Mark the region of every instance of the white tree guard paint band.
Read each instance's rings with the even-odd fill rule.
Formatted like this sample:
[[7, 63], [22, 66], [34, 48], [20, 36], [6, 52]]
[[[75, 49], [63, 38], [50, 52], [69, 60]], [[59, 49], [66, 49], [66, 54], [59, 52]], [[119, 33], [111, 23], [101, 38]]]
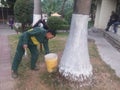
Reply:
[[59, 68], [59, 72], [63, 74], [63, 76], [68, 77], [69, 77], [70, 80], [81, 81], [82, 81], [92, 76], [92, 66], [89, 59], [88, 48], [87, 38], [87, 34], [88, 18], [90, 16], [86, 15], [74, 14], [72, 16], [72, 20], [70, 29], [70, 33], [64, 50], [63, 55], [60, 62]]
[[32, 26], [35, 25], [38, 21], [39, 20], [41, 19], [41, 15], [39, 14], [33, 14], [33, 22]]

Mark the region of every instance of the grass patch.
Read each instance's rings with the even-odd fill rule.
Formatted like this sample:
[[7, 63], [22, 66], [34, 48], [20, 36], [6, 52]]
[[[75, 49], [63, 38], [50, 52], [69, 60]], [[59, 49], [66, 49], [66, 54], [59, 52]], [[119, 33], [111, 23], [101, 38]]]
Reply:
[[[101, 59], [97, 50], [97, 48], [95, 45], [94, 40], [90, 40], [90, 39], [88, 40], [89, 46], [89, 51], [91, 63], [92, 63], [94, 76], [93, 81], [93, 85], [79, 88], [72, 88], [70, 84], [69, 84], [70, 82], [63, 78], [57, 71], [53, 73], [49, 73], [47, 72], [45, 63], [44, 59], [44, 55], [43, 51], [39, 51], [40, 53], [39, 58], [37, 63], [40, 68], [41, 69], [37, 72], [32, 71], [29, 69], [30, 65], [30, 54], [29, 52], [28, 58], [23, 58], [21, 65], [20, 63], [19, 72], [19, 77], [17, 81], [17, 90], [119, 90], [120, 86], [120, 78], [118, 78], [115, 74], [114, 70], [111, 69], [110, 66], [106, 65]], [[49, 41], [50, 51], [52, 52], [56, 52], [58, 55], [60, 60], [63, 50], [65, 46], [66, 41], [68, 34], [69, 33], [58, 33], [56, 37], [53, 39]], [[13, 58], [18, 40], [18, 37], [20, 36], [14, 35], [10, 36], [9, 35], [9, 39], [11, 48], [11, 58]], [[39, 47], [38, 48], [39, 50]]]

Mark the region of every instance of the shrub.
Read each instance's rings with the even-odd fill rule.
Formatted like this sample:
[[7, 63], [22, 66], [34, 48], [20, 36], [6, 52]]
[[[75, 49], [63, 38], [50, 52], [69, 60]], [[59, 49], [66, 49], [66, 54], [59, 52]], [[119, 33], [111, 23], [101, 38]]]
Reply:
[[22, 24], [22, 29], [26, 30], [24, 29], [26, 29], [26, 25], [29, 24], [33, 23], [32, 22], [33, 12], [33, 0], [17, 0], [14, 6], [14, 11], [15, 21], [16, 21]]
[[[22, 24], [20, 23], [16, 23], [18, 22], [14, 23], [14, 28], [16, 32], [23, 32], [22, 29]], [[27, 25], [26, 24], [25, 29], [24, 31], [29, 30], [31, 28], [33, 28], [29, 25]]]
[[50, 16], [52, 17], [49, 17], [47, 23], [49, 28], [53, 30], [66, 30], [67, 29], [68, 31], [69, 27], [68, 22], [66, 20], [59, 17], [54, 16]]
[[65, 17], [65, 18], [68, 22], [70, 25], [72, 16], [73, 11], [71, 10], [67, 11], [66, 10]]
[[89, 22], [88, 20], [88, 28], [90, 28], [94, 26], [94, 21], [90, 20]]

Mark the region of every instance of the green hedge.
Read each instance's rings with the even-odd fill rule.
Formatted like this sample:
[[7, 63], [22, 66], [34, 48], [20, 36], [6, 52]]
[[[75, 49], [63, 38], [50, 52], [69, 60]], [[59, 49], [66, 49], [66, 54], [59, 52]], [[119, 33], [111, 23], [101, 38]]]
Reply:
[[22, 24], [22, 26], [18, 28], [18, 30], [16, 31], [24, 32], [26, 29], [27, 31], [28, 25], [31, 25], [33, 20], [33, 0], [16, 0], [14, 7], [14, 12], [15, 22], [18, 22]]
[[48, 25], [51, 30], [68, 30], [69, 28], [68, 22], [66, 20], [59, 17], [54, 16], [50, 16], [52, 17], [49, 17], [47, 23]]

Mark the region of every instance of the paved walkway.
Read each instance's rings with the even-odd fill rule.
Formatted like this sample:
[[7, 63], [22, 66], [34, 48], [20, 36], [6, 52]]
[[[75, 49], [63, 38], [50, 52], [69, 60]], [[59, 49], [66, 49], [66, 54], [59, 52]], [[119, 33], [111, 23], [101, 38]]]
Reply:
[[11, 34], [15, 34], [15, 31], [14, 30], [10, 30], [10, 28], [6, 25], [0, 25], [0, 90], [14, 90], [15, 81], [12, 77], [11, 79], [11, 61], [10, 50], [8, 42], [8, 37], [7, 36]]
[[[98, 49], [99, 54], [104, 62], [110, 66], [113, 70], [115, 70], [116, 75], [119, 77], [120, 77], [120, 52], [115, 48], [108, 42], [107, 41], [104, 37], [103, 39], [103, 34], [97, 30], [92, 30], [94, 31], [90, 31], [89, 34], [89, 38], [94, 39]], [[110, 32], [108, 33], [110, 33], [114, 35], [114, 33]]]

